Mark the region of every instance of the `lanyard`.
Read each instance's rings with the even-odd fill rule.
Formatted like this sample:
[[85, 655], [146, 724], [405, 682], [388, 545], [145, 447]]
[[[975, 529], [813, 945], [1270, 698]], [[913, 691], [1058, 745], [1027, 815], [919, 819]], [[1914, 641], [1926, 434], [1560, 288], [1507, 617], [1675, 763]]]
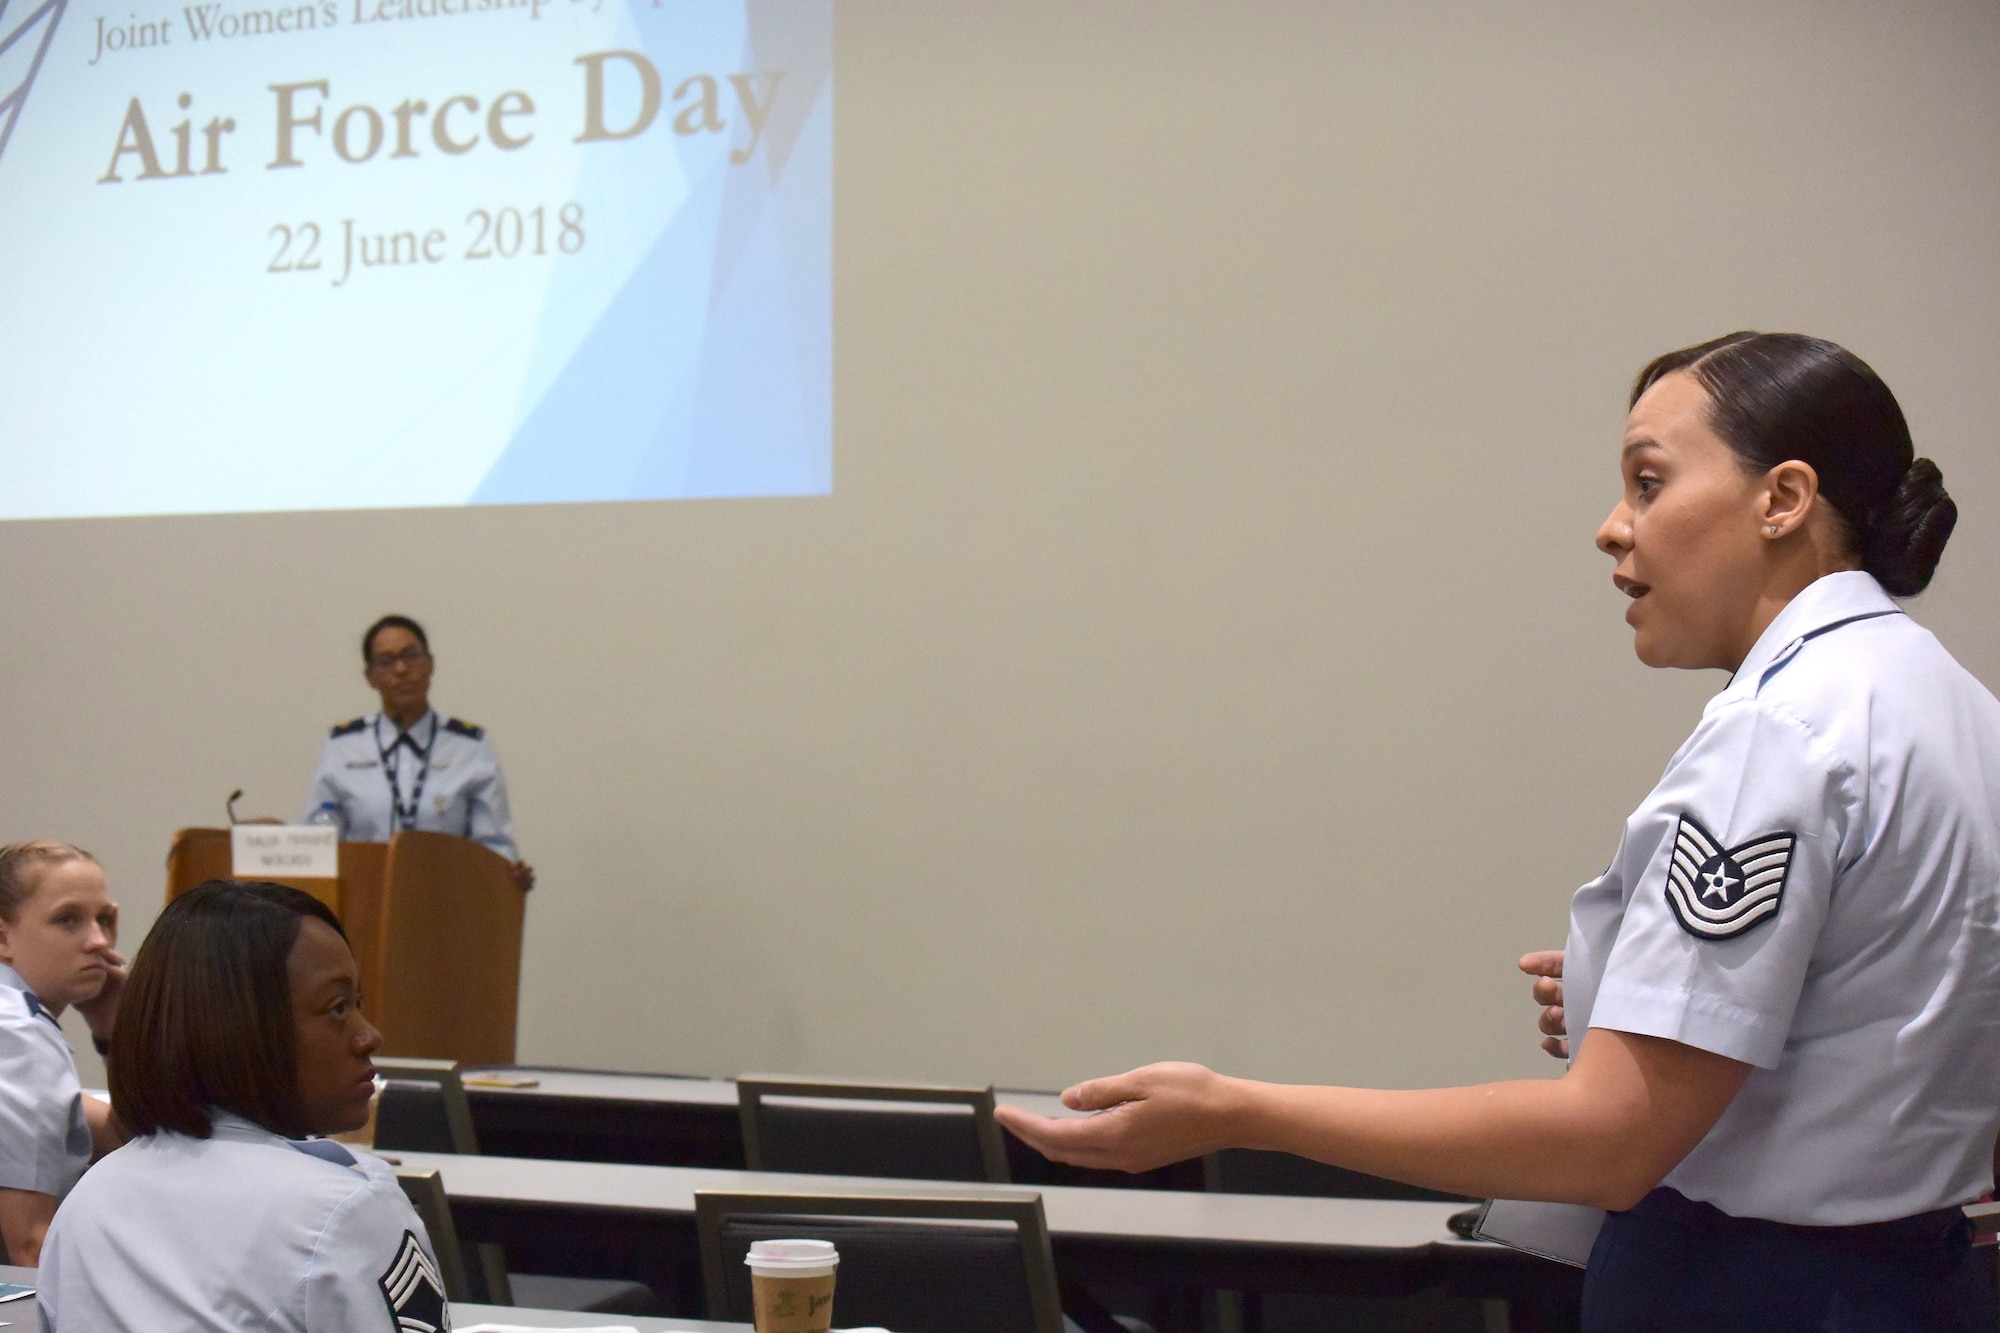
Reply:
[[[386, 748], [382, 746], [378, 727], [375, 738], [392, 799], [390, 830], [392, 835], [400, 829], [413, 829], [417, 826], [424, 786], [427, 780], [438, 727], [434, 720], [428, 743], [419, 748], [410, 732], [399, 732], [397, 739]], [[417, 754], [421, 762], [408, 804], [403, 803], [399, 778], [400, 751], [406, 745]]]

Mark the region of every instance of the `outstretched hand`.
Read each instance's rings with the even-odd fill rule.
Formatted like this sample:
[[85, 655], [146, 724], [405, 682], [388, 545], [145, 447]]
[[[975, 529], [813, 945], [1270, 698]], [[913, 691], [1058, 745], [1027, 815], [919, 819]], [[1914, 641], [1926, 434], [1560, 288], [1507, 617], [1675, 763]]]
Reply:
[[1543, 1035], [1542, 1048], [1553, 1057], [1567, 1059], [1571, 1053], [1567, 1035], [1562, 978], [1565, 953], [1560, 950], [1532, 952], [1523, 956], [1518, 965], [1523, 972], [1538, 979], [1532, 985], [1532, 995], [1535, 1002], [1544, 1006], [1538, 1020], [1538, 1027]]
[[1197, 1064], [1174, 1062], [1146, 1066], [1128, 1073], [1079, 1083], [1061, 1094], [1065, 1107], [1094, 1114], [1076, 1118], [1052, 1119], [1003, 1104], [995, 1114], [1007, 1129], [1049, 1159], [1081, 1166], [1141, 1172], [1234, 1145], [1242, 1112], [1241, 1084]]

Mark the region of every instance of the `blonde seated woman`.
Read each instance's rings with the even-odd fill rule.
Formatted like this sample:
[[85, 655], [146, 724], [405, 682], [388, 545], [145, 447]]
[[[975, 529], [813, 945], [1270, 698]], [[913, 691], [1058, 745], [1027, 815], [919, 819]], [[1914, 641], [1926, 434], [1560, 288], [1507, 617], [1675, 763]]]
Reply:
[[7, 1262], [29, 1267], [38, 1264], [44, 1237], [59, 1204], [93, 1161], [124, 1141], [106, 1102], [83, 1095], [70, 1048], [58, 1020], [72, 1006], [84, 1015], [101, 1053], [109, 1045], [125, 974], [116, 946], [118, 914], [99, 866], [88, 853], [62, 842], [37, 841], [0, 846], [0, 1234]]

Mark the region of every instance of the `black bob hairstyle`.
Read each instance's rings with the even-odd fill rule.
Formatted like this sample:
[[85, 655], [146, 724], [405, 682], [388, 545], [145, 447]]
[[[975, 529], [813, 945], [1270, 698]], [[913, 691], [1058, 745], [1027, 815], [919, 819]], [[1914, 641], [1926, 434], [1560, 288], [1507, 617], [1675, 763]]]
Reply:
[[399, 614], [389, 614], [381, 617], [365, 631], [362, 644], [364, 663], [372, 664], [372, 646], [374, 638], [384, 629], [397, 628], [405, 630], [415, 637], [426, 653], [430, 651], [427, 636], [422, 626], [412, 618]]
[[1957, 510], [1933, 461], [1916, 457], [1909, 428], [1893, 393], [1864, 361], [1832, 342], [1796, 334], [1736, 332], [1656, 358], [1639, 374], [1630, 396], [1632, 405], [1661, 377], [1684, 370], [1693, 375], [1709, 394], [1709, 424], [1750, 470], [1765, 471], [1791, 459], [1804, 462], [1817, 474], [1820, 493], [1844, 522], [1850, 551], [1891, 595], [1909, 597], [1927, 588], [1956, 522]]
[[178, 897], [162, 911], [138, 952], [127, 980], [106, 1066], [113, 1111], [134, 1136], [166, 1130], [204, 1139], [213, 1131], [211, 1109], [229, 1111], [279, 1134], [299, 1138], [311, 1131], [298, 1091], [297, 1038], [288, 971], [289, 956], [306, 917], [318, 918], [346, 937], [337, 918], [324, 904], [298, 889], [267, 882], [211, 880]]

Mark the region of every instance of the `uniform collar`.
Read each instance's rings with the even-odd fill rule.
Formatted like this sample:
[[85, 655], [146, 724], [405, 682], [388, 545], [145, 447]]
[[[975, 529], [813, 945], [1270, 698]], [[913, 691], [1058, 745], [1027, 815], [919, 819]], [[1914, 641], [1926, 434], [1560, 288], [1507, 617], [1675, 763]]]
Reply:
[[1734, 674], [1724, 694], [1735, 694], [1739, 686], [1754, 694], [1769, 673], [1789, 659], [1810, 636], [1857, 618], [1900, 612], [1901, 608], [1866, 571], [1853, 570], [1824, 575], [1801, 591], [1774, 618]]
[[290, 1139], [234, 1113], [211, 1107], [211, 1138], [222, 1140], [280, 1145], [333, 1164], [358, 1169], [358, 1160], [344, 1146], [330, 1139]]
[[284, 1142], [283, 1137], [240, 1115], [218, 1108], [210, 1107], [211, 1137], [243, 1142]]
[[394, 722], [388, 719], [385, 713], [378, 711], [370, 716], [370, 730], [379, 748], [386, 751], [394, 747], [402, 735], [407, 735], [412, 742], [427, 750], [435, 740], [442, 721], [435, 710], [429, 707], [409, 729], [407, 733], [399, 733]]
[[59, 1021], [12, 967], [5, 964], [0, 964], [0, 988], [16, 990], [21, 994], [28, 1013], [32, 1016], [45, 1018], [60, 1031]]

